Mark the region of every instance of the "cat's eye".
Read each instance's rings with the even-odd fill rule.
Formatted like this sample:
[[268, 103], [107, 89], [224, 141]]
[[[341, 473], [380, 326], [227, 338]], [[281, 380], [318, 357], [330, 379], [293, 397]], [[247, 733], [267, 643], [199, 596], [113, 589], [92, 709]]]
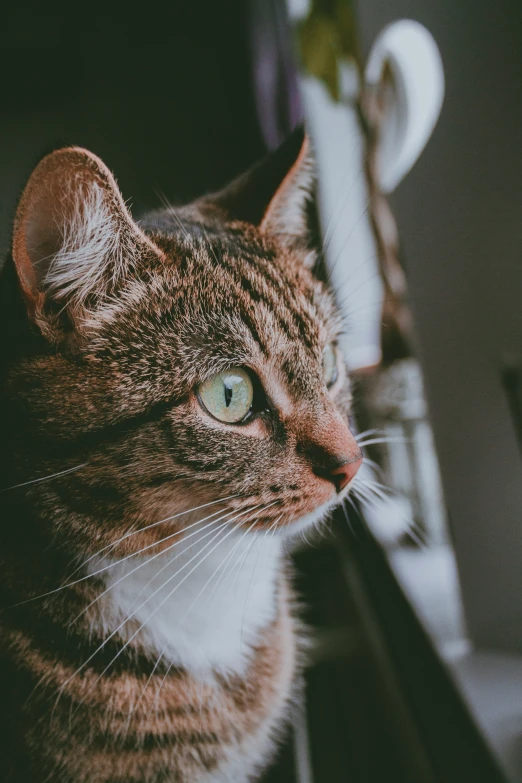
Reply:
[[212, 416], [220, 421], [231, 424], [243, 422], [251, 411], [254, 397], [254, 387], [249, 373], [241, 368], [232, 368], [217, 374], [200, 385], [197, 392], [200, 403]]
[[323, 352], [322, 362], [323, 368], [323, 374], [325, 383], [328, 388], [332, 387], [337, 379], [338, 375], [337, 362], [337, 352], [333, 343], [329, 343], [325, 348]]

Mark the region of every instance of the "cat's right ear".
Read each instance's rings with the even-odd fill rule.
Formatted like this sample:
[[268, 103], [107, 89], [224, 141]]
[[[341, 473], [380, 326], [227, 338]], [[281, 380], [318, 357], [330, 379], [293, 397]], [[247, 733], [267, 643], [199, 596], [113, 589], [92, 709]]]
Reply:
[[58, 323], [66, 315], [73, 328], [81, 328], [81, 323], [121, 282], [143, 253], [161, 253], [134, 222], [111, 173], [101, 160], [87, 150], [72, 147], [59, 150], [45, 157], [33, 172], [20, 200], [14, 226], [12, 256], [28, 314], [46, 336], [55, 338], [60, 330]]
[[225, 220], [232, 221], [237, 220], [253, 224], [263, 233], [276, 237], [285, 245], [308, 243], [307, 204], [311, 200], [314, 183], [314, 163], [309, 141], [303, 127], [297, 127], [281, 146], [232, 182], [221, 191], [202, 198], [199, 202], [200, 208], [217, 209]]

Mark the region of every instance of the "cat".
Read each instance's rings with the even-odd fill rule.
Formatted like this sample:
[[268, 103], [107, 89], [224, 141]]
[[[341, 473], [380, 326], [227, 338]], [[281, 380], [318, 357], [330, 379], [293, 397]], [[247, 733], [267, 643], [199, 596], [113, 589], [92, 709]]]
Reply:
[[0, 702], [1, 708], [0, 779], [6, 783], [117, 783], [245, 783], [259, 778], [271, 759], [290, 710], [300, 669], [300, 632], [284, 555], [284, 540], [322, 519], [349, 491], [363, 457], [348, 425], [351, 403], [349, 378], [336, 341], [342, 324], [332, 295], [314, 273], [316, 256], [309, 243], [306, 214], [313, 182], [313, 164], [306, 136], [298, 130], [274, 153], [224, 189], [180, 208], [165, 207], [134, 222], [110, 171], [94, 154], [77, 147], [56, 150], [38, 163], [22, 195], [14, 223], [12, 252], [5, 265], [0, 284], [2, 460], [0, 503]]

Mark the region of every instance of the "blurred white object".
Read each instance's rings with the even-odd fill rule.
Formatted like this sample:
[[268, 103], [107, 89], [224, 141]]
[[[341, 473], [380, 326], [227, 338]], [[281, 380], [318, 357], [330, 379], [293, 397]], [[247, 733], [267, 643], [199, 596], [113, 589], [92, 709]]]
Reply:
[[392, 92], [381, 128], [381, 138], [378, 156], [378, 169], [380, 184], [384, 193], [390, 193], [409, 171], [421, 153], [433, 131], [441, 110], [444, 94], [444, 74], [440, 54], [432, 35], [420, 23], [410, 20], [400, 20], [389, 25], [380, 34], [372, 47], [365, 70], [365, 84], [374, 87], [382, 81], [385, 70], [389, 69], [391, 80], [390, 88]]
[[287, 0], [287, 5], [289, 18], [293, 21], [298, 21], [305, 18], [308, 14], [310, 10], [311, 5], [310, 0]]
[[383, 295], [375, 238], [367, 211], [369, 193], [364, 169], [365, 139], [361, 130], [357, 106], [360, 86], [358, 70], [354, 62], [345, 61], [340, 66], [341, 102], [335, 101], [323, 82], [312, 76], [304, 76], [301, 81], [301, 88], [309, 132], [312, 138], [318, 171], [318, 204], [323, 227], [326, 262], [331, 284], [337, 295], [338, 303], [347, 323], [341, 346], [351, 370], [378, 364], [381, 357], [380, 338], [381, 306]]
[[340, 101], [334, 100], [324, 82], [311, 75], [303, 75], [300, 83], [308, 129], [313, 141], [318, 170], [318, 205], [324, 232], [326, 263], [331, 283], [338, 296], [338, 303], [347, 323], [347, 333], [342, 345], [350, 370], [358, 370], [378, 364], [381, 359], [381, 324], [383, 293], [376, 242], [368, 212], [369, 194], [365, 170], [366, 141], [360, 122], [357, 104], [361, 90], [376, 90], [385, 87], [386, 106], [381, 126], [382, 135], [377, 157], [379, 182], [384, 191], [388, 192], [395, 187], [417, 159], [428, 140], [440, 112], [444, 91], [444, 79], [440, 56], [433, 38], [421, 24], [403, 19], [385, 28], [371, 49], [363, 83], [355, 61], [347, 59], [339, 63]]

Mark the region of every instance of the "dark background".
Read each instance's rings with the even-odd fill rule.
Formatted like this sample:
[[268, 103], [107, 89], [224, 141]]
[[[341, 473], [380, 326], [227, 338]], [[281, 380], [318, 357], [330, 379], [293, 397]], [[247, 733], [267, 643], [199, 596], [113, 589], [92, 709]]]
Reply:
[[220, 2], [131, 4], [124, 7], [46, 3], [3, 5], [0, 36], [0, 252], [3, 258], [9, 246], [11, 223], [20, 193], [37, 160], [54, 148], [72, 144], [83, 146], [98, 154], [115, 174], [126, 199], [130, 199], [134, 214], [159, 205], [162, 194], [172, 201], [183, 201], [221, 185], [263, 155], [265, 149], [258, 126], [252, 88], [252, 77], [247, 28], [248, 4], [242, 0]]

